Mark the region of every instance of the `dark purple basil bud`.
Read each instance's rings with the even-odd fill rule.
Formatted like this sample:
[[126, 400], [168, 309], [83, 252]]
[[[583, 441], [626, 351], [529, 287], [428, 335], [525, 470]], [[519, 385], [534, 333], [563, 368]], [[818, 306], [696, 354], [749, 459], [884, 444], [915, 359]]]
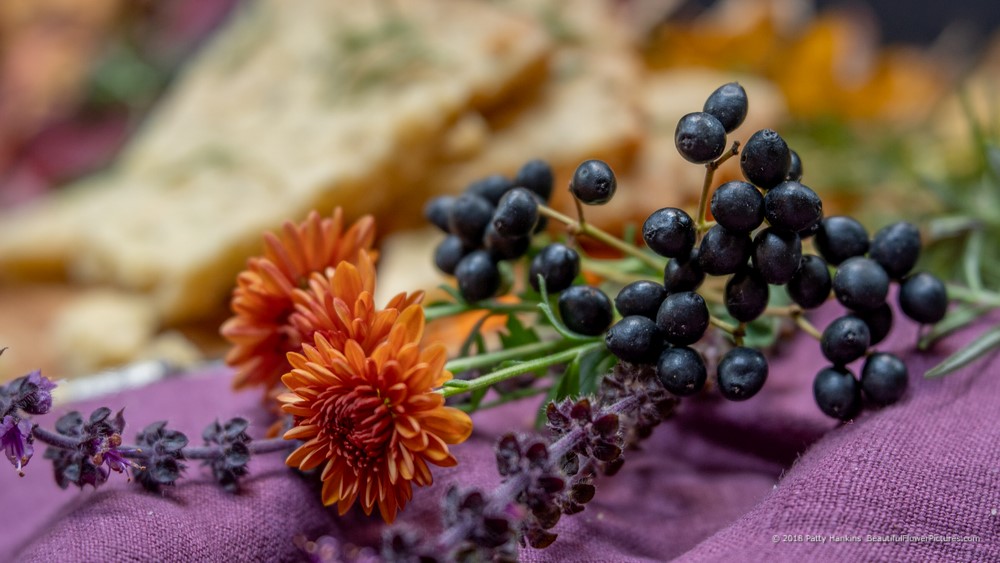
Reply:
[[570, 419], [559, 411], [555, 404], [550, 402], [546, 407], [547, 426], [559, 433], [569, 429], [571, 425]]
[[533, 468], [544, 468], [548, 463], [548, 450], [547, 446], [544, 442], [538, 441], [531, 444], [525, 453], [525, 456], [529, 463], [529, 466]]
[[12, 387], [16, 387], [16, 398], [15, 405], [28, 414], [39, 415], [48, 413], [52, 405], [52, 397], [51, 392], [57, 385], [41, 374], [40, 370], [36, 370], [12, 382]]
[[585, 504], [591, 501], [595, 495], [596, 489], [593, 484], [585, 483], [580, 483], [575, 485], [570, 489], [569, 496], [572, 501], [581, 504]]
[[207, 445], [215, 445], [219, 447], [220, 452], [218, 456], [204, 461], [203, 465], [211, 466], [214, 478], [224, 489], [230, 492], [236, 492], [239, 487], [239, 479], [249, 473], [247, 466], [251, 456], [249, 446], [251, 439], [245, 431], [250, 423], [246, 420], [238, 417], [229, 420], [224, 424], [215, 421], [204, 429], [202, 436]]
[[553, 543], [557, 539], [558, 535], [542, 529], [533, 528], [526, 531], [525, 533], [525, 537], [528, 543], [532, 548], [539, 549], [544, 549]]
[[577, 453], [571, 451], [564, 455], [560, 462], [559, 466], [563, 473], [569, 476], [576, 475], [580, 470], [579, 457]]
[[519, 444], [517, 438], [514, 434], [505, 434], [499, 441], [496, 447], [496, 455], [498, 470], [499, 474], [504, 477], [511, 475], [518, 471], [522, 457]]
[[591, 417], [591, 406], [588, 398], [583, 398], [576, 402], [572, 407], [570, 411], [570, 417], [575, 420], [580, 421], [589, 421]]
[[188, 439], [182, 432], [166, 429], [166, 421], [159, 421], [151, 424], [137, 435], [137, 445], [147, 456], [143, 467], [132, 471], [137, 481], [146, 489], [152, 491], [158, 491], [162, 485], [173, 485], [186, 467], [180, 460], [184, 459], [182, 450], [188, 443]]
[[463, 492], [452, 486], [448, 490], [443, 501], [443, 522], [448, 534], [458, 538], [458, 544], [452, 554], [454, 560], [493, 560], [488, 555], [493, 551], [506, 546], [512, 550], [515, 545], [513, 529], [505, 514], [487, 514], [487, 499], [481, 491], [475, 489]]

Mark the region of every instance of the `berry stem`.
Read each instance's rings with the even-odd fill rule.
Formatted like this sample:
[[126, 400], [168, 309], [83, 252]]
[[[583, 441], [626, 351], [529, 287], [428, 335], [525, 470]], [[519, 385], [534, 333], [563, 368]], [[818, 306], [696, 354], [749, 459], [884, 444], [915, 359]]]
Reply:
[[712, 325], [729, 334], [736, 338], [742, 338], [743, 334], [739, 326], [735, 326], [714, 316], [710, 315], [709, 320]]
[[447, 398], [448, 397], [488, 387], [511, 378], [572, 360], [578, 356], [604, 346], [604, 341], [590, 341], [554, 354], [550, 354], [540, 358], [519, 363], [490, 373], [471, 380], [466, 380], [459, 383], [459, 380], [453, 380], [437, 391]]
[[590, 224], [575, 220], [545, 205], [538, 205], [539, 213], [557, 221], [561, 222], [570, 227], [571, 235], [583, 234], [595, 239], [624, 253], [637, 258], [652, 268], [662, 272], [665, 264], [655, 257], [644, 252], [634, 245], [628, 243]]
[[817, 340], [821, 340], [822, 334], [812, 323], [805, 318], [803, 311], [798, 310], [792, 312], [791, 315], [797, 326]]
[[697, 231], [699, 239], [702, 233], [709, 228], [709, 224], [706, 220], [706, 214], [709, 200], [708, 196], [711, 188], [715, 172], [720, 166], [730, 158], [738, 154], [740, 142], [735, 140], [730, 150], [726, 152], [714, 161], [705, 164], [706, 172], [701, 193], [696, 221]]

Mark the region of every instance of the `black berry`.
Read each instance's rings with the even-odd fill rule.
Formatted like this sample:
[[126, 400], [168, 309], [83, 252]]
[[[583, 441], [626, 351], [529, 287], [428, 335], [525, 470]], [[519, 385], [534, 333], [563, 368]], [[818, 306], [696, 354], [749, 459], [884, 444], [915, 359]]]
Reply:
[[828, 367], [821, 370], [817, 375], [814, 381], [813, 389], [816, 402], [822, 412], [831, 417], [846, 421], [855, 417], [860, 411], [862, 406], [861, 395], [861, 386], [852, 373], [845, 368], [835, 367]]
[[898, 297], [900, 308], [907, 317], [922, 324], [932, 324], [941, 320], [946, 314], [948, 303], [946, 288], [940, 279], [926, 272], [919, 272], [905, 278], [901, 284]]
[[745, 347], [736, 347], [725, 354], [720, 361], [717, 368], [718, 384], [720, 392], [724, 398], [733, 401], [742, 401], [750, 398], [760, 391], [766, 381], [768, 373], [768, 364], [763, 354], [757, 350]]
[[460, 238], [454, 235], [447, 235], [436, 247], [434, 253], [434, 262], [437, 268], [442, 272], [449, 275], [454, 274], [458, 263], [469, 253], [473, 250], [467, 246]]
[[704, 105], [703, 111], [715, 117], [722, 125], [726, 133], [730, 133], [739, 127], [744, 121], [748, 111], [748, 99], [745, 89], [735, 81], [719, 87], [709, 96]]
[[666, 341], [677, 346], [692, 344], [698, 341], [704, 334], [709, 324], [710, 315], [705, 300], [695, 292], [682, 292], [668, 295], [664, 300], [659, 309], [656, 316], [656, 323], [660, 328]]
[[466, 193], [477, 195], [484, 198], [492, 205], [496, 206], [505, 193], [514, 187], [513, 181], [500, 174], [495, 174], [471, 183], [466, 189]]
[[731, 231], [736, 232], [749, 232], [757, 228], [764, 220], [764, 199], [762, 194], [751, 184], [741, 181], [730, 181], [718, 187], [711, 198], [710, 209], [716, 222]]
[[664, 208], [653, 212], [644, 222], [642, 232], [643, 238], [649, 248], [661, 256], [670, 257], [686, 257], [690, 253], [695, 241], [695, 226], [690, 216], [682, 210], [675, 208]]
[[484, 244], [487, 249], [495, 260], [512, 260], [521, 257], [530, 249], [531, 237], [529, 236], [505, 237], [496, 232], [492, 223], [487, 228], [483, 238]]
[[803, 169], [802, 162], [797, 152], [793, 150], [790, 150], [790, 163], [787, 175], [785, 180], [792, 181], [801, 181], [803, 174]]
[[450, 233], [449, 219], [452, 207], [456, 198], [452, 196], [438, 196], [429, 200], [425, 205], [423, 211], [425, 219], [446, 233]]
[[456, 198], [451, 208], [451, 212], [449, 216], [449, 228], [450, 232], [461, 237], [467, 245], [477, 247], [481, 245], [482, 238], [485, 232], [487, 225], [491, 222], [494, 209], [493, 205], [483, 197], [467, 193]]
[[576, 251], [560, 243], [551, 243], [542, 249], [533, 259], [529, 271], [529, 282], [536, 291], [541, 291], [538, 279], [539, 274], [545, 281], [547, 292], [555, 293], [570, 287], [580, 270], [580, 257]]
[[788, 182], [781, 183], [767, 192], [764, 199], [765, 217], [770, 225], [783, 230], [798, 232], [808, 229], [822, 218], [822, 203], [818, 195], [810, 188], [798, 182]]
[[526, 188], [536, 194], [544, 201], [548, 201], [552, 193], [554, 181], [554, 174], [550, 165], [543, 160], [535, 159], [524, 164], [518, 171], [515, 177], [514, 185]]
[[904, 362], [895, 355], [887, 353], [874, 353], [865, 361], [861, 376], [861, 388], [866, 398], [874, 403], [881, 405], [888, 405], [896, 402], [902, 397], [906, 390], [908, 382], [908, 371]]
[[769, 288], [767, 283], [757, 270], [748, 266], [744, 266], [729, 279], [725, 287], [724, 300], [726, 308], [730, 315], [740, 322], [749, 322], [760, 316], [767, 307], [769, 296]]
[[657, 363], [657, 375], [666, 390], [677, 396], [689, 396], [695, 394], [703, 388], [707, 378], [707, 374], [703, 359], [695, 350], [687, 347], [672, 347], [663, 351]]
[[714, 225], [705, 234], [699, 247], [698, 258], [699, 264], [704, 272], [713, 275], [725, 275], [734, 273], [747, 263], [751, 253], [752, 242], [749, 235], [745, 233], [737, 233], [729, 230], [720, 225]]
[[674, 258], [668, 261], [664, 270], [664, 287], [668, 293], [696, 290], [704, 280], [705, 274], [700, 265], [698, 257], [699, 249], [693, 249], [690, 255], [685, 258]]
[[849, 309], [866, 311], [877, 308], [884, 303], [888, 292], [889, 282], [889, 277], [878, 263], [870, 259], [861, 257], [855, 257], [847, 260], [840, 265], [833, 279], [833, 291], [839, 302]]
[[498, 234], [505, 237], [515, 237], [529, 235], [536, 226], [538, 219], [538, 205], [535, 194], [525, 188], [514, 188], [509, 191], [500, 199], [493, 216], [492, 224]]
[[822, 304], [828, 299], [832, 286], [832, 280], [827, 265], [823, 259], [816, 255], [802, 255], [798, 269], [787, 285], [787, 290], [792, 300], [804, 309], [812, 309]]
[[558, 301], [558, 309], [563, 322], [571, 331], [584, 335], [593, 336], [601, 334], [608, 328], [612, 321], [613, 316], [611, 300], [604, 293], [595, 287], [583, 285], [576, 285], [567, 289], [560, 294]]
[[624, 286], [619, 292], [615, 299], [615, 307], [622, 316], [639, 315], [655, 320], [659, 308], [668, 293], [662, 284], [647, 280], [639, 280]]
[[857, 256], [862, 256], [868, 251], [869, 245], [868, 233], [860, 223], [852, 218], [844, 216], [833, 216], [822, 219], [815, 237], [815, 244], [820, 254], [830, 264], [837, 265], [850, 258]]
[[870, 345], [870, 331], [866, 323], [858, 317], [848, 315], [837, 319], [830, 323], [824, 331], [820, 341], [821, 349], [825, 357], [837, 366], [843, 366], [863, 356]]
[[633, 315], [624, 317], [609, 329], [605, 337], [606, 346], [610, 352], [623, 361], [642, 364], [651, 364], [655, 362], [663, 349], [663, 340], [660, 330], [654, 321], [644, 316]]
[[908, 273], [916, 264], [921, 248], [921, 242], [919, 230], [912, 224], [905, 222], [898, 222], [887, 226], [877, 231], [872, 239], [869, 256], [881, 265], [892, 279], [900, 279]]
[[458, 284], [458, 288], [463, 297], [470, 302], [478, 301], [489, 298], [495, 295], [501, 286], [501, 277], [496, 264], [487, 251], [477, 250], [470, 253], [460, 260], [455, 269], [455, 274]]
[[741, 153], [741, 167], [744, 177], [751, 183], [766, 190], [774, 187], [786, 179], [790, 166], [790, 151], [785, 141], [774, 131], [770, 129], [764, 129], [754, 133], [748, 140]]
[[600, 205], [608, 202], [615, 194], [617, 185], [615, 175], [609, 165], [599, 160], [589, 160], [580, 164], [576, 170], [570, 185], [570, 192], [581, 202], [588, 205]]
[[869, 311], [858, 311], [851, 313], [863, 320], [868, 327], [870, 332], [870, 345], [873, 346], [882, 342], [889, 333], [892, 327], [893, 321], [893, 314], [892, 309], [887, 303], [883, 303], [882, 305]]
[[799, 267], [802, 256], [801, 242], [797, 234], [770, 227], [759, 232], [753, 239], [752, 260], [755, 267], [766, 282], [770, 284], [781, 285], [788, 283], [793, 277]]
[[723, 154], [726, 144], [726, 131], [720, 120], [708, 113], [702, 112], [696, 112], [685, 115], [679, 120], [675, 133], [675, 144], [680, 154], [688, 161], [700, 164], [713, 161]]

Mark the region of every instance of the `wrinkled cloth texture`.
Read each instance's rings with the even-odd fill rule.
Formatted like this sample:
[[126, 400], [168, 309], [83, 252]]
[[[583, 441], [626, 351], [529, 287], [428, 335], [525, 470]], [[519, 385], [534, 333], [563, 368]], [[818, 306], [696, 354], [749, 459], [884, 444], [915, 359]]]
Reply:
[[[918, 327], [898, 317], [892, 336], [877, 349], [900, 353], [910, 369], [910, 388], [902, 401], [888, 408], [869, 410], [845, 425], [821, 415], [812, 398], [812, 377], [826, 364], [815, 341], [800, 334], [770, 354], [769, 381], [756, 397], [741, 403], [726, 402], [713, 393], [683, 403], [677, 417], [657, 428], [639, 451], [628, 451], [625, 466], [615, 477], [599, 479], [596, 498], [578, 515], [564, 517], [554, 529], [560, 538], [547, 550], [521, 549], [524, 561], [796, 561], [815, 560], [1000, 561], [1000, 358], [992, 354], [941, 380], [923, 379], [926, 370], [1000, 319], [995, 311], [988, 320], [951, 336], [927, 353], [914, 351]], [[213, 484], [208, 469], [189, 461], [186, 479], [159, 494], [146, 493], [116, 473], [101, 490], [61, 490], [53, 483], [51, 466], [39, 450], [20, 480], [9, 466], [0, 481], [4, 520], [0, 543], [0, 561], [109, 561], [128, 560], [279, 561], [305, 558], [294, 540], [329, 534], [347, 554], [377, 543], [385, 526], [355, 509], [342, 518], [321, 506], [317, 487], [283, 466], [283, 455], [261, 455], [251, 461], [251, 473], [239, 494], [229, 494]], [[125, 407], [128, 438], [151, 421], [166, 419], [197, 443], [203, 426], [241, 414], [254, 422], [250, 433], [260, 436], [268, 422], [256, 393], [231, 393], [228, 369], [219, 367], [86, 404], [62, 407], [43, 419], [49, 426], [70, 407], [86, 412], [97, 406]], [[398, 521], [431, 534], [438, 530], [439, 501], [448, 484], [493, 488], [499, 483], [492, 448], [499, 434], [511, 430], [530, 432], [537, 404], [524, 401], [473, 415], [475, 430], [468, 442], [453, 448], [460, 465], [435, 471], [435, 486], [419, 490]], [[821, 328], [842, 311], [836, 305], [826, 307], [814, 318]], [[976, 541], [930, 541], [945, 536], [976, 537]]]

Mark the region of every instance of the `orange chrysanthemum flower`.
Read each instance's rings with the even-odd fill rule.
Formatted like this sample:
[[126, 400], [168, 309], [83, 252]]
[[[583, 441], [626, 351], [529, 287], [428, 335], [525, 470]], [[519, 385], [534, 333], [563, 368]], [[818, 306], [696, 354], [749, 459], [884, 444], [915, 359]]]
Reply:
[[279, 234], [268, 233], [264, 235], [265, 255], [249, 259], [247, 269], [239, 274], [231, 305], [234, 315], [223, 324], [221, 334], [234, 345], [226, 357], [226, 362], [237, 370], [234, 386], [238, 388], [254, 385], [273, 387], [290, 368], [286, 358], [287, 352], [298, 350], [303, 340], [297, 328], [290, 324], [289, 317], [294, 311], [292, 295], [296, 289], [306, 287], [311, 275], [344, 262], [357, 262], [362, 254], [369, 253], [375, 237], [374, 220], [369, 216], [364, 217], [345, 230], [342, 210], [338, 207], [330, 218], [322, 218], [314, 210], [302, 224], [286, 222]]
[[384, 309], [376, 310], [373, 299], [376, 277], [374, 265], [367, 252], [360, 252], [356, 264], [344, 261], [334, 269], [328, 269], [326, 275], [314, 274], [309, 280], [307, 288], [293, 291], [294, 312], [289, 319], [290, 324], [301, 338], [301, 342], [313, 342], [315, 333], [319, 333], [337, 349], [343, 350], [347, 340], [355, 340], [366, 354], [371, 353], [377, 345], [387, 338], [401, 311], [414, 304], [420, 303], [424, 294], [420, 291], [410, 294], [402, 293], [391, 299]]
[[347, 337], [341, 345], [334, 345], [320, 330], [315, 333], [314, 345], [304, 345], [302, 353], [289, 353], [288, 358], [294, 369], [281, 378], [290, 391], [279, 396], [284, 411], [294, 416], [297, 424], [283, 437], [306, 441], [285, 460], [287, 464], [306, 471], [324, 465], [321, 476], [323, 504], [334, 505], [342, 515], [358, 500], [368, 515], [377, 504], [380, 514], [389, 523], [412, 497], [412, 484], [427, 486], [433, 481], [428, 464], [451, 466], [457, 464], [447, 445], [461, 443], [470, 435], [472, 426], [469, 416], [458, 409], [444, 406], [444, 396], [431, 391], [453, 377], [445, 368], [446, 350], [439, 343], [420, 349], [424, 325], [423, 308], [415, 304], [405, 308], [394, 321], [387, 337], [367, 352], [363, 343]]

